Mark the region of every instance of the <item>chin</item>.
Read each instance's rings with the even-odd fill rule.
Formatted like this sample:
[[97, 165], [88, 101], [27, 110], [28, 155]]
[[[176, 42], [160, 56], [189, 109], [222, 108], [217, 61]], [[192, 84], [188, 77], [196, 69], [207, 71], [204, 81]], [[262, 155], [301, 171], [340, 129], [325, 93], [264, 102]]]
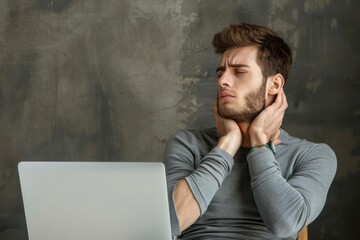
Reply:
[[238, 110], [238, 111], [232, 109], [231, 111], [228, 109], [224, 109], [222, 108], [218, 110], [219, 117], [220, 116], [227, 119], [231, 119], [239, 123], [250, 123], [261, 113], [262, 109], [257, 111], [242, 111]]

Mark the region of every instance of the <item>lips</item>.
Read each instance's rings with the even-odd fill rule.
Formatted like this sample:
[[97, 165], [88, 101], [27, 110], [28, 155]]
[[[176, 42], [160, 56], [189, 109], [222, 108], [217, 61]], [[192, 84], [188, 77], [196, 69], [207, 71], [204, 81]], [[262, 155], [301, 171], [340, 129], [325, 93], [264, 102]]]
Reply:
[[220, 93], [219, 96], [222, 97], [236, 97], [230, 93], [222, 92], [224, 93]]
[[226, 91], [221, 91], [218, 95], [220, 100], [221, 99], [226, 99], [235, 98], [235, 95], [233, 93]]

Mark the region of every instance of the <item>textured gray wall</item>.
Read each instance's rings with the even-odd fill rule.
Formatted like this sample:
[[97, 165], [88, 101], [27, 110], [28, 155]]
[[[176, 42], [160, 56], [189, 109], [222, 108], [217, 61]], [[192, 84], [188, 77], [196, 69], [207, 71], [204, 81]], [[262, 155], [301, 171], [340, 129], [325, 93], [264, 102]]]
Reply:
[[170, 134], [180, 128], [209, 127], [213, 125], [211, 107], [215, 94], [217, 57], [213, 52], [210, 42], [213, 34], [231, 23], [248, 22], [270, 26], [288, 40], [295, 53], [295, 61], [291, 75], [286, 87], [289, 104], [284, 126], [289, 133], [314, 141], [328, 143], [337, 153], [339, 164], [337, 176], [329, 194], [327, 205], [321, 215], [310, 227], [310, 239], [352, 239], [360, 234], [359, 188], [360, 182], [360, 100], [359, 96], [360, 72], [360, 19], [357, 15], [360, 5], [360, 1], [342, 0], [269, 1], [233, 0], [229, 1], [117, 0], [0, 0], [0, 240], [18, 240], [27, 239], [26, 229], [17, 171], [17, 163], [22, 160], [141, 161], [160, 161], [165, 143]]

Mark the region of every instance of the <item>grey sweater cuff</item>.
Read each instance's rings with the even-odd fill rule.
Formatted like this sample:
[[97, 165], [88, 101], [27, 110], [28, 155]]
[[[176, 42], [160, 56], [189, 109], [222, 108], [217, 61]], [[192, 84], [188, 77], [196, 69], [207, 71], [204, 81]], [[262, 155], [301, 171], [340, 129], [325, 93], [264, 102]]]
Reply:
[[233, 157], [228, 153], [217, 147], [216, 147], [206, 155], [201, 161], [198, 167], [192, 174], [185, 178], [192, 192], [200, 207], [201, 215], [203, 215], [208, 207], [212, 199], [226, 177], [230, 172], [234, 163]]

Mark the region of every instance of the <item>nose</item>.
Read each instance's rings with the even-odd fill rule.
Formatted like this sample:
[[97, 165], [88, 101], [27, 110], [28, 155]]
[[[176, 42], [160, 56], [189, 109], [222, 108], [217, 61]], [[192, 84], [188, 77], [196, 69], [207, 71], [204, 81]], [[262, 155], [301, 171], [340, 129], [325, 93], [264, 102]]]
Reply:
[[230, 77], [229, 71], [224, 71], [222, 75], [219, 77], [218, 78], [218, 88], [221, 89], [225, 87], [231, 87], [232, 83], [231, 76]]

